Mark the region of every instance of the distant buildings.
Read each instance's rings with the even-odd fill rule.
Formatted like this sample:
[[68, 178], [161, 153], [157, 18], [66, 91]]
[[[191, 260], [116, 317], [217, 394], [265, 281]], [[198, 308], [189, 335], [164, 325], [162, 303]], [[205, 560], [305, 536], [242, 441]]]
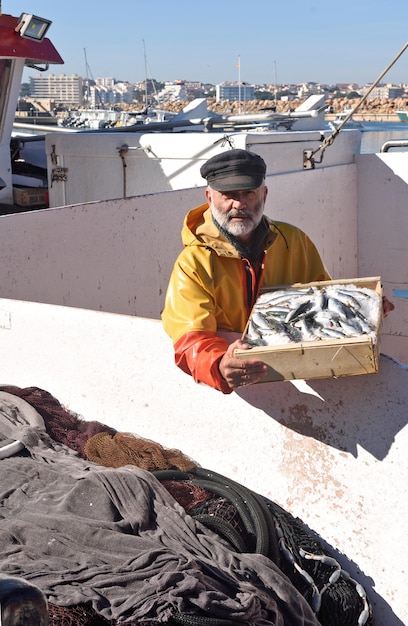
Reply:
[[[373, 89], [369, 95], [369, 99], [379, 98], [380, 99], [396, 98], [403, 97], [405, 93], [404, 88], [395, 86], [389, 84], [384, 86], [379, 86]], [[369, 87], [366, 87], [360, 92], [364, 95], [369, 89]]]
[[227, 82], [216, 85], [216, 102], [219, 102], [227, 100], [230, 101], [250, 101], [255, 99], [255, 87], [246, 83], [236, 83]]
[[[111, 77], [99, 78], [95, 80], [84, 79], [76, 74], [69, 76], [62, 74], [58, 76], [39, 74], [29, 79], [29, 95], [31, 99], [53, 101], [56, 106], [77, 107], [84, 106], [91, 107], [110, 106], [123, 103], [132, 104], [135, 100], [135, 91], [142, 91], [150, 95], [150, 101], [154, 100], [158, 103], [190, 100], [194, 97], [202, 97], [210, 92], [214, 93], [214, 86], [208, 84], [204, 85], [198, 81], [189, 81], [179, 80], [162, 82], [158, 91], [153, 86], [154, 96], [149, 83], [134, 84], [126, 82], [117, 82]], [[216, 101], [244, 102], [256, 100], [256, 94], [273, 94], [276, 100], [277, 91], [281, 92], [279, 99], [307, 98], [310, 94], [323, 93], [330, 97], [355, 91], [363, 96], [371, 86], [360, 88], [355, 83], [324, 85], [312, 82], [295, 85], [279, 85], [279, 91], [276, 85], [251, 85], [244, 82], [223, 82], [215, 86]], [[404, 97], [407, 93], [407, 84], [398, 86], [388, 84], [378, 86], [370, 93], [370, 98], [393, 98]], [[150, 81], [157, 86], [157, 81]]]
[[54, 74], [44, 75], [39, 74], [29, 79], [29, 94], [30, 98], [38, 100], [46, 99], [65, 106], [74, 107], [84, 106], [95, 107], [103, 105], [113, 105], [119, 103], [132, 103], [134, 87], [128, 83], [115, 83], [114, 78], [99, 78], [95, 81], [91, 81], [74, 74], [70, 76], [63, 74], [56, 76]]
[[75, 74], [68, 76], [64, 74], [57, 76], [53, 74], [45, 75], [40, 74], [29, 78], [29, 97], [36, 99], [46, 99], [72, 106], [81, 106], [83, 102], [83, 91], [84, 83], [82, 78]]
[[326, 91], [323, 86], [319, 84], [314, 82], [308, 83], [303, 83], [297, 87], [296, 92], [297, 97], [301, 99], [306, 98], [312, 95], [318, 94], [322, 94]]
[[157, 99], [158, 103], [168, 102], [183, 101], [188, 101], [186, 85], [184, 81], [179, 80], [174, 82], [166, 81], [164, 86], [162, 90], [157, 93]]
[[133, 101], [133, 96], [134, 88], [131, 84], [123, 82], [115, 82], [114, 78], [97, 78], [94, 84], [88, 84], [91, 82], [86, 80], [86, 86], [84, 92], [84, 103], [91, 107], [96, 107], [106, 105], [113, 105], [122, 103], [131, 104]]
[[341, 92], [346, 93], [355, 91], [359, 91], [359, 87], [358, 84], [354, 83], [338, 83], [337, 82], [336, 87], [338, 87]]

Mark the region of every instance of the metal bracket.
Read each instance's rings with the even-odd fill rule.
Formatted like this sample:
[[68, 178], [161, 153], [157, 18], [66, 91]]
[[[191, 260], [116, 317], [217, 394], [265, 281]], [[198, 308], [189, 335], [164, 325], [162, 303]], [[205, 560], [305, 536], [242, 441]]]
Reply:
[[303, 169], [314, 169], [315, 167], [315, 161], [313, 158], [314, 151], [312, 150], [304, 150], [303, 153]]
[[51, 183], [54, 182], [67, 182], [68, 178], [67, 173], [68, 175], [68, 168], [59, 166], [56, 167], [51, 170]]

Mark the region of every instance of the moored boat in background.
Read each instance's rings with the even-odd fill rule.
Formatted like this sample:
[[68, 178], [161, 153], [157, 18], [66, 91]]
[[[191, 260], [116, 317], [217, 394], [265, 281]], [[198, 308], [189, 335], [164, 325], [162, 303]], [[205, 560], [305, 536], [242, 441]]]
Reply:
[[112, 109], [94, 107], [90, 109], [79, 109], [75, 111], [70, 111], [65, 115], [58, 117], [58, 126], [61, 128], [96, 129], [105, 129], [142, 124], [148, 124], [154, 122], [164, 122], [172, 119], [176, 114], [153, 107], [148, 107], [142, 111], [124, 111]]
[[400, 121], [407, 122], [408, 122], [408, 110], [397, 110], [396, 113]]
[[344, 109], [344, 110], [336, 114], [335, 118], [328, 122], [330, 127], [334, 130], [338, 129], [341, 126], [347, 129], [362, 129], [363, 127], [362, 122], [353, 119], [352, 113], [352, 109]]

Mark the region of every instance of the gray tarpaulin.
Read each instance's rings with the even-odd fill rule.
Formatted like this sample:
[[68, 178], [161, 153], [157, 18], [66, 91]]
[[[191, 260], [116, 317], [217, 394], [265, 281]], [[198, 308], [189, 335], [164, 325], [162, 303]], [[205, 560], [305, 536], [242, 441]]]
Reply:
[[307, 603], [271, 560], [260, 555], [236, 553], [216, 535], [193, 520], [150, 473], [132, 466], [116, 469], [106, 468], [83, 460], [72, 450], [55, 442], [47, 435], [40, 415], [22, 399], [0, 391], [0, 442], [18, 439], [25, 444], [26, 450], [16, 455], [0, 460], [0, 571], [23, 577], [37, 585], [52, 603], [67, 606], [88, 602], [106, 618], [122, 621], [132, 618], [139, 622], [166, 621], [174, 611], [193, 612], [202, 609], [208, 615], [261, 626], [274, 625], [317, 626], [318, 622]]

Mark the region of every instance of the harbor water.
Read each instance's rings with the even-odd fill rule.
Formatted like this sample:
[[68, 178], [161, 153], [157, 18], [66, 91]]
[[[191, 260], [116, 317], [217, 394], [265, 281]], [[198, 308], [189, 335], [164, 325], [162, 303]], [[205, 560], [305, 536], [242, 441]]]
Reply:
[[[381, 151], [381, 147], [387, 142], [391, 141], [406, 140], [408, 143], [408, 123], [400, 122], [361, 122], [362, 126], [362, 130], [361, 153], [377, 153]], [[408, 147], [399, 148], [400, 151], [408, 151]]]

